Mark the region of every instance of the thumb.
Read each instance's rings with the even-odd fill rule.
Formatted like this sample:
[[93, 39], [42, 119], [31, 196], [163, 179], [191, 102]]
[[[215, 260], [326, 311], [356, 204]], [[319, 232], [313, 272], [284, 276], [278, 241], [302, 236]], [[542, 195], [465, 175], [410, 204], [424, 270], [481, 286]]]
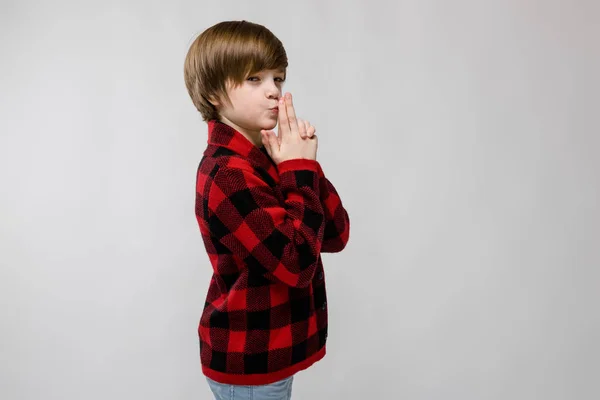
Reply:
[[268, 141], [267, 131], [266, 130], [262, 130], [260, 131], [261, 135], [261, 142], [269, 154], [270, 156], [271, 150]]
[[273, 145], [272, 136], [275, 134], [271, 131], [267, 130], [261, 130], [261, 141], [263, 144], [268, 154], [272, 157], [273, 155], [274, 147], [278, 147], [280, 146], [275, 146]]
[[280, 144], [276, 135], [273, 131], [267, 131], [267, 137], [268, 143], [272, 153], [276, 154], [278, 153], [280, 148]]

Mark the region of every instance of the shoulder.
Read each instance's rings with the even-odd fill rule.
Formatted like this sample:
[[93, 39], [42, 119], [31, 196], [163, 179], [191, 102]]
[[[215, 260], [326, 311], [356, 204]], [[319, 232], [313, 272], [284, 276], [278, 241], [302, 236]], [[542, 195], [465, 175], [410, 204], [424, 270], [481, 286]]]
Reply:
[[273, 188], [278, 184], [273, 178], [269, 176], [268, 172], [257, 166], [250, 160], [236, 154], [231, 156], [215, 158], [207, 162], [204, 171], [210, 181], [209, 183], [210, 187], [209, 191], [211, 195], [218, 197], [224, 196], [228, 197], [242, 190], [249, 189], [257, 189], [261, 190]]
[[228, 175], [237, 171], [240, 172], [250, 173], [254, 172], [255, 168], [250, 161], [235, 153], [225, 148], [217, 148], [217, 150], [210, 152], [207, 150], [201, 160], [199, 166], [199, 175], [201, 174], [212, 179], [222, 179]]

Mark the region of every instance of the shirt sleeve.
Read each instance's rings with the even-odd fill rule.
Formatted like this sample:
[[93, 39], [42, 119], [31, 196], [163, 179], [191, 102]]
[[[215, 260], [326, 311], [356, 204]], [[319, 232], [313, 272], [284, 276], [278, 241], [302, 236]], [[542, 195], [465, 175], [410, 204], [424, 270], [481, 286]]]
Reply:
[[242, 260], [251, 270], [256, 271], [269, 280], [282, 282], [292, 287], [308, 287], [312, 280], [319, 260], [325, 227], [325, 218], [319, 195], [318, 163], [314, 160], [296, 159], [283, 162], [278, 165], [280, 195], [283, 199], [283, 205], [274, 187], [244, 159], [233, 159], [225, 166], [221, 166], [214, 176], [211, 185], [208, 202], [209, 218], [208, 224], [210, 232], [220, 246], [217, 253], [228, 253]]
[[319, 179], [319, 190], [320, 200], [324, 209], [325, 223], [323, 242], [321, 248], [321, 252], [337, 253], [344, 249], [349, 239], [350, 222], [348, 214], [342, 203], [340, 196], [333, 185], [325, 176], [319, 163], [318, 167]]

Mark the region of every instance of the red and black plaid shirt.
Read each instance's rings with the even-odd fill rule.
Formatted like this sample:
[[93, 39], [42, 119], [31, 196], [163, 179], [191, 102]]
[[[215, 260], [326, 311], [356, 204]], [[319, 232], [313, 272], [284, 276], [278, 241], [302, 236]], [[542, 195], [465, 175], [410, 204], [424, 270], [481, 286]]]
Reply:
[[278, 381], [310, 366], [324, 356], [328, 325], [324, 273], [320, 253], [341, 251], [349, 239], [349, 218], [334, 187], [324, 175], [317, 161], [298, 159], [285, 161], [276, 166], [263, 148], [256, 147], [240, 133], [226, 124], [213, 120], [208, 122], [209, 132], [208, 144], [198, 169], [196, 191], [196, 216], [207, 252], [214, 271], [198, 328], [202, 370], [206, 376], [218, 382], [241, 385], [260, 385]]

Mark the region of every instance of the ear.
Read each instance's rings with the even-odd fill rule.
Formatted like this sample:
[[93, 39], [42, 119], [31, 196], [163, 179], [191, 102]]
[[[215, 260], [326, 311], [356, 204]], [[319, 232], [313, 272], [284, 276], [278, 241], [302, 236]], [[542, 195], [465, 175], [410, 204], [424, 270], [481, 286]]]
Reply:
[[214, 96], [210, 96], [207, 100], [214, 106], [216, 107], [220, 105], [220, 103]]

